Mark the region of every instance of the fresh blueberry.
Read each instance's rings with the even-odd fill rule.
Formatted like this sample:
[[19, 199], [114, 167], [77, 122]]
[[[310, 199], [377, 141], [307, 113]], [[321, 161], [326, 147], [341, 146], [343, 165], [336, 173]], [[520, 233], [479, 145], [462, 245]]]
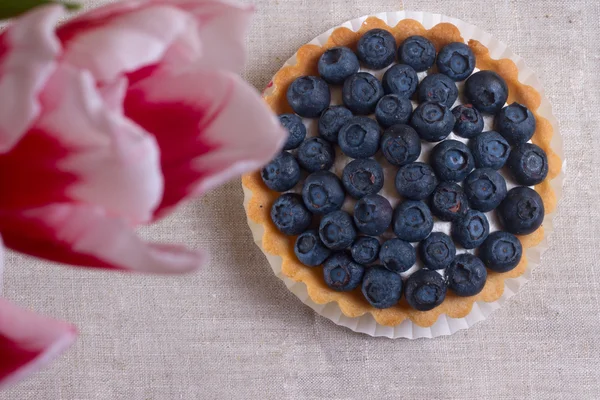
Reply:
[[454, 260], [446, 270], [446, 275], [449, 287], [456, 295], [464, 297], [476, 295], [482, 291], [487, 279], [487, 271], [483, 262], [477, 257], [471, 254], [465, 253], [456, 256]]
[[479, 256], [486, 266], [488, 268], [493, 271], [502, 273], [507, 272], [515, 268], [521, 260], [523, 248], [518, 238], [510, 233], [501, 231], [497, 231], [490, 234], [479, 250]]
[[357, 235], [352, 218], [348, 213], [338, 210], [325, 215], [321, 220], [319, 228], [319, 234], [322, 241], [327, 247], [333, 250], [341, 250], [351, 246]]
[[534, 133], [536, 128], [536, 122], [535, 118], [529, 109], [525, 106], [515, 102], [510, 105], [501, 109], [496, 115], [494, 121], [495, 128], [500, 134], [506, 138], [508, 142], [514, 145], [525, 143], [530, 140]]
[[442, 182], [434, 189], [431, 201], [431, 210], [433, 214], [443, 221], [452, 221], [461, 217], [464, 216], [469, 208], [467, 198], [463, 190], [458, 184], [449, 182]]
[[467, 78], [474, 71], [475, 65], [475, 57], [470, 47], [463, 43], [458, 42], [454, 42], [448, 44], [442, 48], [438, 54], [437, 61], [436, 63], [439, 71], [455, 81], [461, 81]]
[[279, 120], [288, 133], [288, 137], [284, 145], [283, 150], [289, 150], [297, 148], [304, 141], [307, 132], [302, 120], [298, 115], [294, 114], [283, 114], [279, 116]]
[[316, 230], [310, 230], [303, 233], [297, 237], [294, 248], [294, 251], [299, 261], [305, 265], [310, 266], [318, 266], [324, 263], [326, 259], [330, 256], [331, 252], [328, 248], [324, 246]]
[[378, 123], [385, 128], [398, 124], [406, 124], [410, 119], [412, 112], [412, 102], [408, 99], [402, 98], [394, 94], [390, 94], [382, 97], [377, 104], [375, 111], [375, 115]]
[[382, 83], [384, 90], [386, 94], [394, 94], [402, 98], [409, 99], [412, 97], [416, 90], [419, 80], [416, 71], [410, 66], [402, 64], [396, 64], [387, 70], [383, 76]]
[[314, 118], [319, 117], [323, 110], [329, 106], [331, 99], [329, 87], [325, 81], [319, 77], [309, 76], [303, 76], [294, 80], [290, 85], [287, 91], [287, 99], [289, 104], [297, 115], [308, 118]]
[[373, 29], [366, 32], [359, 40], [357, 46], [357, 54], [360, 61], [368, 68], [377, 70], [382, 69], [392, 64], [395, 58], [396, 48], [396, 41], [392, 34], [385, 30], [381, 29]]
[[434, 224], [432, 215], [430, 209], [423, 201], [405, 200], [395, 208], [393, 218], [393, 230], [398, 238], [410, 242], [416, 242], [425, 239], [431, 233]]
[[340, 180], [334, 173], [327, 171], [320, 171], [310, 174], [305, 181], [302, 190], [302, 196], [304, 203], [308, 210], [315, 214], [327, 214], [333, 211], [341, 209], [345, 199], [345, 195]]
[[470, 103], [481, 112], [491, 114], [497, 113], [504, 105], [508, 97], [508, 87], [504, 79], [494, 71], [482, 70], [471, 75], [465, 82], [465, 94]]
[[383, 264], [388, 270], [399, 273], [408, 271], [416, 262], [416, 252], [414, 247], [408, 242], [396, 238], [385, 241], [382, 245], [379, 254], [379, 258]]
[[261, 174], [262, 179], [266, 186], [272, 190], [279, 192], [284, 192], [294, 187], [299, 182], [301, 175], [300, 168], [294, 157], [289, 152], [282, 152], [272, 160], [262, 169]]
[[443, 181], [456, 182], [462, 182], [474, 167], [473, 157], [470, 150], [464, 143], [454, 140], [446, 140], [436, 145], [433, 149], [430, 161], [435, 172], [439, 179]]
[[358, 159], [371, 157], [378, 151], [381, 132], [380, 128], [376, 121], [367, 117], [353, 117], [341, 128], [338, 137], [338, 143], [343, 153], [352, 158]]
[[513, 176], [518, 183], [522, 185], [529, 186], [535, 185], [541, 183], [546, 177], [548, 173], [548, 161], [547, 156], [543, 149], [536, 145], [531, 143], [525, 143], [517, 146], [513, 149], [508, 159], [507, 164]]
[[472, 249], [481, 245], [489, 234], [489, 223], [486, 216], [482, 212], [474, 210], [469, 210], [464, 216], [453, 221], [452, 226], [452, 236], [456, 242], [466, 249]]
[[302, 143], [298, 150], [297, 155], [300, 166], [309, 172], [315, 172], [321, 170], [328, 170], [333, 165], [335, 158], [335, 151], [331, 144], [323, 139], [318, 137], [314, 137], [308, 139]]
[[353, 259], [358, 263], [366, 265], [375, 262], [377, 259], [380, 248], [380, 244], [377, 238], [365, 236], [360, 236], [354, 243], [351, 248], [351, 254]]
[[367, 235], [377, 236], [385, 232], [391, 224], [393, 211], [392, 207], [387, 199], [379, 195], [374, 194], [365, 196], [356, 203], [354, 209], [354, 221], [359, 231]]
[[353, 261], [346, 252], [337, 252], [327, 259], [323, 268], [324, 279], [327, 285], [332, 289], [338, 291], [350, 291], [358, 287], [362, 280], [365, 271], [365, 267]]
[[404, 40], [399, 47], [398, 52], [398, 58], [400, 63], [411, 66], [417, 72], [421, 72], [427, 70], [434, 64], [436, 57], [436, 51], [432, 42], [422, 36], [411, 36]]
[[403, 285], [401, 277], [396, 273], [390, 271], [381, 266], [372, 266], [365, 272], [362, 284], [362, 292], [366, 300], [374, 307], [378, 309], [383, 309], [391, 307], [397, 304], [401, 298]]
[[530, 234], [540, 227], [543, 221], [545, 212], [543, 201], [539, 194], [534, 190], [528, 187], [520, 186], [510, 190], [505, 198], [497, 209], [498, 216], [505, 230], [511, 233], [521, 235]]
[[414, 162], [400, 167], [395, 178], [395, 185], [396, 189], [400, 195], [408, 199], [417, 200], [422, 200], [428, 197], [434, 190], [438, 184], [438, 180], [432, 168], [427, 164], [420, 162]]
[[419, 85], [418, 92], [419, 102], [434, 102], [439, 103], [449, 108], [452, 107], [458, 96], [458, 89], [454, 81], [444, 74], [430, 74], [423, 79]]
[[362, 159], [358, 160], [354, 160], [345, 166], [342, 175], [342, 182], [348, 194], [354, 198], [359, 199], [367, 195], [376, 194], [382, 189], [384, 182], [384, 176], [382, 167], [378, 162], [372, 159]]
[[364, 72], [359, 72], [346, 79], [343, 85], [342, 96], [344, 105], [354, 113], [360, 115], [368, 115], [373, 113], [378, 102], [384, 94], [382, 85], [378, 79], [371, 74]]
[[343, 83], [345, 79], [358, 71], [360, 67], [358, 58], [352, 50], [346, 47], [334, 47], [325, 51], [318, 61], [318, 70], [321, 77], [328, 83], [334, 85], [339, 85]]
[[417, 160], [421, 151], [421, 142], [419, 136], [413, 128], [407, 125], [394, 125], [385, 130], [381, 142], [381, 149], [384, 156], [391, 165], [400, 166], [413, 162]]
[[305, 231], [311, 223], [312, 215], [305, 206], [300, 195], [292, 193], [287, 193], [282, 195], [274, 201], [271, 210], [271, 218], [275, 226], [283, 233], [287, 235], [297, 235]]
[[474, 159], [476, 168], [491, 168], [497, 170], [503, 167], [507, 160], [511, 151], [509, 143], [498, 133], [494, 131], [486, 131], [477, 136], [470, 141], [470, 146]]
[[339, 131], [353, 116], [352, 112], [343, 106], [331, 106], [324, 111], [319, 119], [318, 126], [318, 130], [321, 137], [332, 143], [337, 143]]
[[443, 232], [434, 232], [421, 242], [419, 246], [420, 255], [426, 269], [437, 270], [446, 268], [454, 259], [456, 255], [456, 248], [451, 238]]
[[446, 138], [451, 132], [453, 128], [455, 120], [450, 110], [446, 107], [438, 103], [430, 102], [420, 103], [413, 113], [410, 123], [419, 135], [421, 139], [431, 142], [437, 142]]
[[506, 196], [507, 192], [507, 187], [504, 178], [496, 171], [490, 168], [482, 168], [472, 171], [464, 182], [463, 187], [471, 208], [483, 212], [487, 212], [496, 208]]
[[484, 119], [476, 108], [469, 104], [465, 105], [459, 105], [453, 108], [452, 112], [455, 118], [454, 133], [464, 138], [472, 138], [478, 135], [483, 131], [484, 125]]
[[428, 311], [438, 306], [444, 301], [447, 290], [447, 285], [444, 279], [441, 275], [434, 271], [425, 269], [421, 269], [410, 276], [405, 284], [405, 296], [409, 305], [413, 308], [419, 311]]

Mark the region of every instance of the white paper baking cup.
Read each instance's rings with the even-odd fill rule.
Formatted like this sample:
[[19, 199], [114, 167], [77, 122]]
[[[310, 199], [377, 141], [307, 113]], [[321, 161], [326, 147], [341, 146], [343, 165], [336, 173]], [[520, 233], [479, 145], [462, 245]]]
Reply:
[[[337, 303], [317, 304], [310, 299], [305, 283], [294, 281], [282, 274], [282, 258], [268, 253], [262, 247], [264, 227], [247, 218], [256, 245], [263, 251], [272, 270], [299, 299], [320, 315], [338, 324], [357, 332], [379, 337], [416, 339], [421, 338], [433, 338], [445, 335], [450, 335], [460, 330], [469, 328], [478, 322], [486, 319], [492, 312], [500, 307], [520, 290], [531, 277], [531, 270], [541, 263], [541, 255], [547, 248], [547, 238], [554, 232], [553, 221], [556, 211], [545, 216], [544, 223], [545, 237], [538, 246], [526, 250], [528, 265], [526, 270], [522, 276], [505, 280], [504, 294], [495, 302], [476, 301], [473, 305], [472, 311], [464, 318], [452, 318], [442, 314], [432, 326], [427, 328], [418, 326], [408, 319], [396, 326], [391, 327], [378, 324], [369, 313], [360, 317], [350, 318], [343, 314]], [[550, 146], [563, 161], [560, 174], [550, 182], [558, 200], [561, 196], [566, 166], [561, 136], [559, 132], [558, 123], [552, 112], [551, 106], [537, 77], [521, 58], [509, 50], [505, 44], [495, 39], [488, 33], [471, 24], [445, 15], [424, 12], [400, 11], [372, 15], [384, 21], [390, 26], [395, 26], [401, 19], [417, 19], [427, 30], [442, 22], [454, 23], [467, 43], [469, 39], [477, 40], [487, 47], [493, 59], [507, 58], [512, 60], [518, 68], [520, 82], [533, 87], [540, 93], [542, 101], [537, 113], [551, 122], [554, 132]], [[356, 32], [369, 16], [364, 16], [344, 23], [318, 36], [309, 43], [321, 46], [325, 44], [334, 30], [339, 27], [346, 27]], [[244, 187], [244, 207], [247, 209], [252, 193]], [[297, 59], [294, 54], [283, 66], [294, 65]]]

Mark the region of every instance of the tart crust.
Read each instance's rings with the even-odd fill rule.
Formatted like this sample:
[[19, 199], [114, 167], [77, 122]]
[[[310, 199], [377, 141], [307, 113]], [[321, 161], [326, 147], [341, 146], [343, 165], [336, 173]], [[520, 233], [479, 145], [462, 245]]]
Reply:
[[[264, 184], [260, 176], [260, 171], [245, 175], [242, 179], [243, 184], [252, 194], [246, 211], [249, 218], [264, 227], [262, 243], [264, 251], [282, 258], [282, 273], [292, 280], [306, 284], [309, 296], [317, 304], [337, 302], [343, 314], [351, 318], [370, 313], [380, 325], [396, 326], [408, 318], [421, 327], [430, 327], [443, 314], [453, 318], [463, 318], [469, 314], [475, 301], [494, 302], [503, 294], [505, 279], [518, 277], [525, 272], [527, 265], [525, 251], [518, 266], [511, 271], [504, 273], [489, 272], [485, 286], [479, 294], [469, 297], [459, 297], [450, 292], [442, 304], [433, 310], [423, 312], [412, 309], [403, 297], [399, 304], [387, 309], [376, 309], [365, 300], [359, 288], [351, 292], [335, 292], [324, 283], [321, 268], [309, 268], [298, 261], [293, 250], [295, 238], [287, 236], [278, 231], [270, 219], [270, 209], [273, 202], [280, 194], [269, 190]], [[411, 35], [421, 35], [432, 41], [438, 51], [449, 42], [464, 42], [457, 27], [449, 23], [441, 23], [428, 30], [415, 20], [405, 19], [392, 28], [376, 17], [368, 17], [357, 32], [343, 27], [335, 29], [324, 46], [307, 44], [298, 49], [295, 65], [282, 68], [268, 85], [269, 90], [264, 99], [276, 114], [292, 112], [286, 100], [286, 92], [290, 83], [298, 77], [306, 75], [318, 75], [317, 66], [318, 59], [327, 48], [345, 46], [355, 49], [359, 38], [367, 31], [378, 27], [392, 33], [398, 44]], [[494, 70], [506, 80], [509, 90], [508, 103], [518, 102], [527, 106], [536, 117], [536, 129], [532, 141], [544, 149], [548, 157], [549, 171], [547, 179], [534, 187], [543, 199], [546, 214], [554, 212], [557, 202], [556, 195], [549, 182], [560, 173], [562, 161], [549, 145], [554, 132], [551, 123], [537, 113], [541, 100], [540, 94], [532, 87], [518, 82], [518, 68], [512, 60], [506, 59], [495, 60], [490, 57], [488, 49], [477, 40], [470, 40], [468, 44], [476, 56], [476, 67], [482, 70]], [[538, 245], [544, 237], [543, 224], [536, 232], [518, 237], [525, 249]]]

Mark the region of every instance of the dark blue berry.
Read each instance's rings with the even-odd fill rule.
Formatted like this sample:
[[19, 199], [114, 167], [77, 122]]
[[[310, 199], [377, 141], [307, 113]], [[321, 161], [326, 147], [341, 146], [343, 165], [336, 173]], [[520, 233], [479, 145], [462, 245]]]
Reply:
[[536, 128], [536, 122], [535, 118], [529, 109], [525, 106], [515, 102], [510, 105], [501, 109], [496, 115], [494, 121], [495, 128], [500, 134], [506, 138], [508, 142], [514, 145], [525, 143], [530, 140], [534, 133]]
[[375, 262], [377, 259], [380, 248], [380, 244], [378, 239], [373, 237], [361, 236], [354, 243], [351, 248], [351, 254], [353, 259], [358, 263], [366, 265]]
[[527, 186], [532, 186], [541, 183], [546, 177], [548, 173], [548, 161], [547, 156], [543, 149], [536, 145], [531, 143], [524, 143], [513, 148], [508, 160], [507, 164], [512, 175], [519, 184]]
[[371, 74], [364, 72], [359, 72], [346, 79], [343, 85], [342, 96], [344, 105], [354, 113], [360, 115], [368, 115], [373, 113], [378, 102], [384, 94], [383, 88], [379, 80]]
[[462, 217], [453, 221], [452, 226], [452, 236], [456, 242], [466, 249], [472, 249], [481, 245], [489, 234], [489, 223], [486, 216], [482, 212], [474, 210], [468, 210], [466, 214]]
[[375, 110], [375, 115], [378, 123], [385, 128], [398, 124], [404, 124], [409, 121], [412, 113], [412, 105], [411, 101], [393, 94], [389, 94], [382, 97], [378, 103]]
[[306, 179], [302, 191], [302, 196], [304, 203], [308, 210], [315, 214], [327, 214], [333, 211], [341, 209], [345, 199], [345, 195], [340, 180], [334, 173], [327, 171], [320, 171], [310, 174]]
[[432, 168], [427, 164], [420, 162], [414, 162], [400, 167], [396, 175], [395, 184], [396, 189], [400, 195], [408, 199], [417, 200], [422, 200], [428, 197], [434, 190], [438, 184], [438, 180]]
[[350, 157], [358, 159], [371, 157], [378, 151], [381, 132], [380, 128], [376, 121], [367, 117], [354, 117], [347, 122], [341, 129], [338, 136], [338, 143], [343, 153]]
[[454, 259], [456, 255], [456, 248], [451, 238], [443, 232], [434, 232], [421, 242], [419, 246], [420, 255], [425, 268], [433, 270], [445, 269]]
[[487, 271], [483, 262], [477, 257], [471, 254], [466, 253], [458, 255], [446, 270], [446, 275], [449, 287], [456, 295], [464, 297], [476, 295], [482, 291], [487, 279]]
[[445, 280], [437, 272], [425, 269], [421, 269], [410, 276], [405, 284], [405, 296], [409, 305], [413, 308], [419, 311], [428, 311], [438, 306], [444, 301], [447, 290], [447, 286]]
[[504, 105], [508, 97], [508, 87], [504, 79], [495, 72], [487, 70], [482, 70], [473, 74], [466, 80], [465, 85], [464, 92], [469, 102], [481, 112], [491, 114], [497, 113]]
[[455, 120], [450, 110], [446, 107], [438, 103], [430, 102], [426, 102], [420, 104], [415, 110], [412, 115], [410, 123], [419, 135], [421, 139], [431, 142], [437, 142], [446, 138], [451, 132], [453, 128]]
[[344, 169], [342, 175], [342, 182], [348, 194], [354, 198], [359, 199], [367, 195], [376, 194], [382, 189], [384, 182], [384, 176], [382, 167], [378, 162], [372, 159], [361, 159], [350, 162]]
[[278, 116], [280, 122], [288, 132], [288, 137], [284, 145], [283, 150], [289, 150], [297, 148], [304, 141], [307, 132], [302, 120], [298, 115], [294, 114], [283, 114]]
[[474, 167], [473, 157], [470, 150], [464, 143], [454, 140], [445, 140], [434, 147], [431, 157], [431, 164], [439, 179], [443, 181], [456, 182], [460, 182], [464, 180]]
[[419, 85], [418, 92], [419, 102], [434, 102], [442, 104], [448, 108], [452, 107], [458, 96], [458, 89], [454, 81], [444, 74], [430, 74], [423, 79]]
[[297, 237], [294, 248], [294, 251], [299, 261], [305, 265], [310, 266], [318, 266], [324, 263], [326, 259], [330, 256], [331, 252], [328, 248], [324, 246], [316, 230], [310, 230], [303, 233]]
[[398, 52], [398, 58], [400, 63], [411, 66], [417, 72], [421, 72], [427, 70], [434, 64], [436, 57], [436, 51], [432, 42], [422, 36], [411, 36], [404, 40], [399, 47]]
[[496, 208], [506, 196], [507, 192], [507, 187], [504, 178], [496, 171], [490, 168], [482, 168], [472, 171], [464, 182], [463, 187], [471, 208], [483, 212], [487, 212]]
[[353, 261], [346, 252], [337, 252], [327, 259], [323, 268], [324, 279], [327, 285], [332, 289], [338, 291], [350, 291], [358, 287], [362, 280], [365, 271], [365, 267]]
[[401, 298], [403, 283], [401, 277], [396, 273], [390, 271], [381, 266], [372, 266], [365, 272], [362, 284], [362, 292], [366, 300], [374, 307], [378, 309], [383, 309], [391, 307], [397, 304]]
[[324, 111], [319, 119], [318, 126], [319, 133], [321, 137], [332, 143], [337, 143], [340, 129], [353, 117], [352, 112], [343, 106], [331, 106]]
[[416, 262], [416, 252], [414, 247], [408, 242], [398, 239], [390, 239], [382, 244], [379, 254], [379, 259], [388, 270], [399, 273], [408, 271]]
[[394, 94], [402, 98], [409, 99], [412, 97], [415, 92], [419, 82], [416, 71], [410, 66], [402, 64], [396, 64], [387, 70], [383, 76], [382, 83], [384, 90], [386, 94]]
[[454, 133], [464, 138], [472, 138], [478, 135], [483, 131], [484, 125], [484, 119], [476, 108], [469, 104], [465, 105], [458, 105], [452, 109], [453, 116], [455, 117]]
[[470, 146], [474, 159], [476, 168], [491, 168], [497, 170], [503, 167], [507, 160], [511, 151], [509, 143], [498, 133], [494, 131], [487, 131], [477, 136], [470, 141]]
[[282, 152], [272, 160], [262, 169], [261, 174], [262, 179], [266, 186], [275, 191], [282, 192], [289, 190], [297, 184], [301, 177], [300, 168], [296, 160], [290, 153]]
[[465, 215], [469, 207], [467, 198], [462, 188], [458, 184], [449, 182], [442, 182], [434, 189], [431, 201], [431, 210], [433, 214], [443, 221], [452, 221]]
[[379, 195], [374, 194], [365, 196], [356, 203], [354, 209], [354, 221], [359, 231], [367, 235], [377, 236], [385, 232], [391, 224], [393, 211], [392, 207], [387, 199]]
[[467, 78], [474, 71], [475, 65], [475, 57], [471, 49], [466, 44], [458, 42], [453, 42], [443, 47], [438, 54], [437, 61], [436, 63], [439, 71], [455, 81], [461, 81]]
[[328, 84], [339, 85], [343, 83], [345, 79], [358, 71], [360, 67], [358, 58], [352, 50], [346, 47], [334, 47], [325, 51], [318, 61], [318, 70], [320, 75]]
[[434, 224], [432, 215], [428, 206], [423, 201], [405, 200], [396, 207], [393, 218], [393, 230], [397, 237], [408, 242], [416, 242], [425, 239], [431, 233]]
[[392, 64], [395, 58], [396, 48], [396, 41], [392, 34], [385, 30], [379, 29], [373, 29], [366, 32], [359, 40], [357, 46], [357, 54], [359, 59], [366, 67], [377, 70], [382, 69]]
[[381, 149], [384, 156], [391, 165], [400, 166], [416, 161], [420, 154], [421, 150], [421, 142], [419, 136], [413, 128], [407, 125], [394, 125], [385, 130], [381, 142]]
[[357, 235], [352, 218], [348, 213], [338, 210], [325, 215], [321, 220], [319, 228], [319, 234], [322, 241], [327, 247], [333, 250], [341, 250], [351, 246]]
[[296, 114], [308, 118], [314, 118], [319, 117], [323, 110], [329, 106], [331, 100], [330, 89], [326, 82], [322, 78], [311, 76], [303, 76], [294, 80], [290, 85], [287, 91], [287, 99], [289, 104]]
[[282, 195], [274, 201], [271, 210], [271, 218], [275, 226], [283, 233], [287, 235], [297, 235], [305, 231], [311, 223], [312, 215], [305, 206], [300, 195], [292, 193], [287, 193]]
[[536, 191], [528, 187], [520, 186], [510, 190], [505, 198], [497, 209], [497, 213], [505, 231], [515, 234], [522, 235], [530, 234], [539, 228], [543, 222], [545, 210], [542, 199]]
[[497, 231], [490, 234], [479, 250], [479, 256], [487, 268], [493, 271], [501, 273], [510, 271], [518, 265], [521, 259], [523, 248], [518, 238], [510, 233], [501, 231]]
[[321, 170], [328, 170], [333, 164], [335, 160], [335, 151], [331, 144], [323, 139], [318, 137], [314, 137], [308, 139], [302, 143], [298, 150], [297, 154], [298, 162], [302, 168], [309, 172], [315, 172]]

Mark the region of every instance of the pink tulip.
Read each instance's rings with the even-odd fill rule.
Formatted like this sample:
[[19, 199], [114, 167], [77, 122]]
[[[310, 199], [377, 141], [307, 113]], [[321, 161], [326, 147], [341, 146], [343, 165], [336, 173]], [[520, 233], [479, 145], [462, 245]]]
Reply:
[[[0, 37], [0, 150], [0, 232], [7, 247], [31, 255], [73, 265], [157, 273], [191, 272], [202, 263], [203, 253], [173, 245], [145, 243], [133, 232], [136, 225], [149, 223], [171, 211], [180, 202], [203, 193], [244, 172], [261, 167], [282, 147], [285, 133], [258, 93], [237, 75], [244, 63], [244, 38], [252, 8], [217, 0], [139, 0], [119, 3], [91, 11], [55, 28], [63, 12], [59, 5], [38, 8], [15, 21]], [[0, 385], [21, 377], [71, 344], [75, 335], [72, 326], [38, 317], [0, 300]]]

